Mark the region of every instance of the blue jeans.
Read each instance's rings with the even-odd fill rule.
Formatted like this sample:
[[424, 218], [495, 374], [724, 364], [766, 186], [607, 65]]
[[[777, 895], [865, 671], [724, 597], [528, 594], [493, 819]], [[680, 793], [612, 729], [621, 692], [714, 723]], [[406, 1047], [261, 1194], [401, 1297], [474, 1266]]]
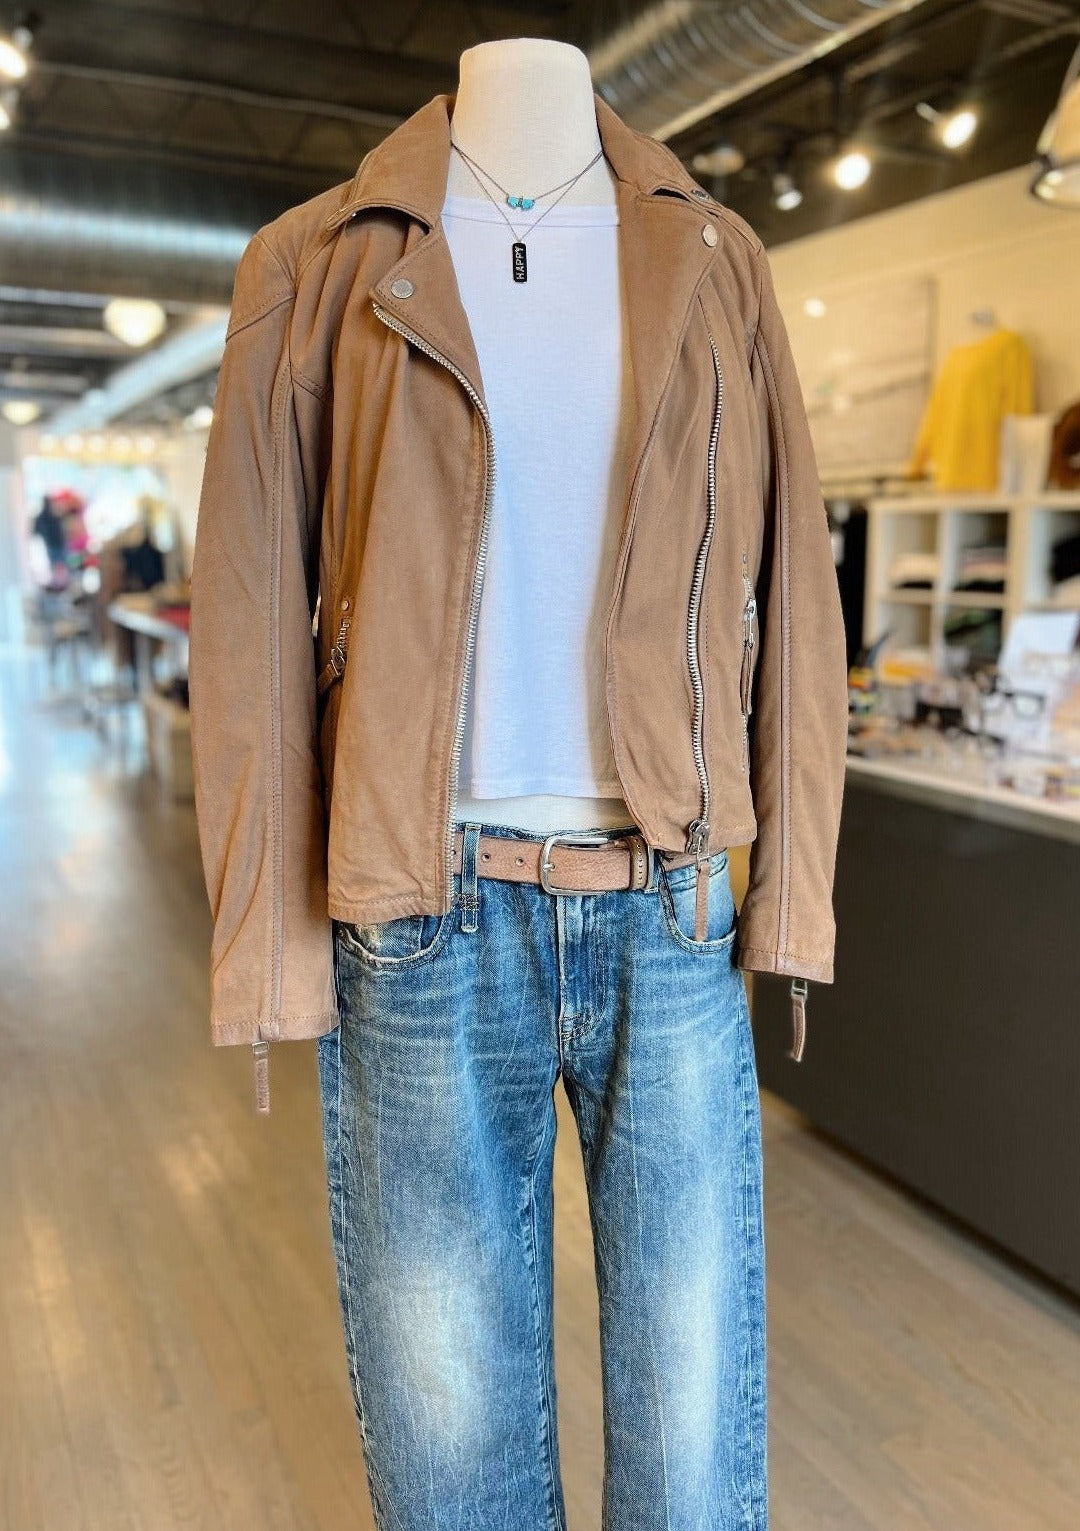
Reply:
[[[317, 1042], [330, 1212], [348, 1367], [376, 1525], [387, 1531], [565, 1531], [559, 1466], [553, 1340], [553, 1156], [556, 1128], [554, 1085], [561, 1074], [583, 1149], [599, 1299], [604, 1437], [603, 1531], [764, 1531], [767, 1526], [765, 1309], [761, 1131], [754, 1052], [744, 977], [731, 958], [737, 922], [725, 850], [711, 859], [708, 932], [694, 940], [694, 867], [657, 870], [658, 889], [554, 896], [537, 885], [476, 876], [478, 824], [471, 823], [450, 911], [361, 926], [334, 923], [340, 1026]], [[490, 823], [486, 835], [522, 833]]]

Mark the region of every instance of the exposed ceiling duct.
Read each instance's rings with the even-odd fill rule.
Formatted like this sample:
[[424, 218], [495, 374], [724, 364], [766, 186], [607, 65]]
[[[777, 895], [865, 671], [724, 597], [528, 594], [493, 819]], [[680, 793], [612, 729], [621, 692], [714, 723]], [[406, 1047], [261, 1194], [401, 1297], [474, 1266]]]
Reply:
[[120, 173], [108, 162], [72, 156], [64, 158], [14, 149], [5, 152], [0, 199], [0, 271], [9, 286], [117, 296], [153, 298], [163, 303], [229, 303], [238, 258], [252, 231], [280, 210], [264, 193], [261, 197], [233, 181], [125, 162]]
[[714, 0], [661, 0], [590, 52], [590, 65], [597, 91], [634, 127], [666, 140], [721, 109], [802, 68], [866, 32], [926, 4], [926, 0], [749, 0], [745, 4], [717, 5]]

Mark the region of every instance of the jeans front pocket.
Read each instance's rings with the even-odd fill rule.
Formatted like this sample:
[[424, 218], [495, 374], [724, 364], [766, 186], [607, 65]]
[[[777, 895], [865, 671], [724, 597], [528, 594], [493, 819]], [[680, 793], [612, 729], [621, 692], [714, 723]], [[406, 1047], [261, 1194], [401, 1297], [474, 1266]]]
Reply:
[[727, 952], [731, 949], [737, 929], [737, 913], [731, 888], [728, 856], [725, 848], [714, 853], [708, 863], [708, 910], [706, 935], [703, 940], [694, 939], [697, 891], [697, 866], [693, 863], [672, 870], [660, 865], [658, 883], [659, 899], [665, 925], [672, 939], [681, 947], [699, 954]]
[[456, 899], [454, 906], [443, 914], [412, 914], [374, 923], [335, 921], [335, 928], [339, 942], [344, 951], [375, 968], [397, 969], [415, 966], [434, 958], [449, 938], [457, 912]]

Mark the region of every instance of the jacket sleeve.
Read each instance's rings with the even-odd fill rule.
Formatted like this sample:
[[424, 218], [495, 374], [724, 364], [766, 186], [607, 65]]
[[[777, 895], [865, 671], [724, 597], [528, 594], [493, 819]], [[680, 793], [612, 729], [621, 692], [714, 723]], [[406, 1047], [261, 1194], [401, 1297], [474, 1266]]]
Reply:
[[738, 967], [832, 983], [835, 931], [832, 896], [847, 747], [847, 646], [835, 561], [808, 419], [785, 325], [778, 309], [767, 255], [760, 249], [760, 313], [751, 355], [751, 378], [757, 407], [764, 528], [756, 592], [760, 643], [751, 724], [751, 786], [758, 828], [750, 849], [748, 890], [739, 911]]
[[317, 587], [321, 502], [297, 427], [288, 338], [296, 291], [288, 269], [260, 232], [250, 240], [239, 263], [207, 447], [192, 562], [189, 649], [189, 684], [196, 812], [202, 862], [213, 921], [210, 961], [210, 1032], [215, 1046], [317, 1036], [337, 1024], [331, 925], [327, 911], [324, 807], [316, 732], [315, 650], [312, 633]]

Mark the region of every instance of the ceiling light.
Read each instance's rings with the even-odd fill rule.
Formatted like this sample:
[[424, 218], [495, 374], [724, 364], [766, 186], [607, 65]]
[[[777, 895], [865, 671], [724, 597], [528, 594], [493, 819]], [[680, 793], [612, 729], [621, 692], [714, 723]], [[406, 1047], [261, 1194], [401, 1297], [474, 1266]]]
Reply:
[[1058, 100], [1042, 130], [1036, 148], [1038, 171], [1027, 189], [1045, 203], [1076, 207], [1080, 204], [1080, 81], [1077, 77], [1080, 66], [1080, 47], [1078, 47], [1068, 67]]
[[945, 94], [942, 105], [936, 106], [926, 101], [916, 102], [915, 111], [933, 126], [935, 134], [944, 146], [954, 150], [960, 148], [972, 138], [979, 123], [979, 114], [973, 105], [964, 103], [956, 88]]
[[809, 297], [804, 302], [804, 311], [809, 317], [819, 318], [824, 316], [826, 312], [826, 305], [822, 299], [815, 297]]
[[940, 127], [940, 138], [947, 148], [954, 149], [961, 147], [971, 139], [978, 125], [978, 115], [973, 108], [966, 107], [958, 110], [945, 117]]
[[23, 426], [31, 424], [40, 415], [41, 409], [40, 405], [35, 401], [22, 399], [12, 399], [4, 402], [0, 409], [5, 419], [15, 426]]
[[836, 161], [833, 173], [836, 184], [846, 190], [853, 190], [863, 185], [869, 177], [871, 165], [868, 156], [860, 150], [853, 150], [846, 153]]
[[107, 330], [126, 344], [133, 347], [144, 346], [159, 336], [165, 327], [166, 315], [161, 305], [151, 300], [118, 298], [110, 301], [103, 311], [103, 321]]
[[185, 427], [192, 430], [208, 430], [213, 420], [213, 408], [207, 404], [201, 404], [194, 408], [183, 421]]
[[28, 72], [28, 62], [25, 53], [14, 37], [0, 37], [0, 76], [10, 80], [22, 80]]
[[792, 176], [788, 172], [781, 171], [774, 174], [772, 181], [773, 200], [776, 207], [782, 211], [792, 210], [800, 205], [803, 199], [801, 190], [797, 187]]
[[735, 174], [745, 166], [745, 155], [732, 143], [721, 143], [710, 150], [696, 153], [691, 160], [691, 167], [695, 174], [702, 177], [718, 177]]

